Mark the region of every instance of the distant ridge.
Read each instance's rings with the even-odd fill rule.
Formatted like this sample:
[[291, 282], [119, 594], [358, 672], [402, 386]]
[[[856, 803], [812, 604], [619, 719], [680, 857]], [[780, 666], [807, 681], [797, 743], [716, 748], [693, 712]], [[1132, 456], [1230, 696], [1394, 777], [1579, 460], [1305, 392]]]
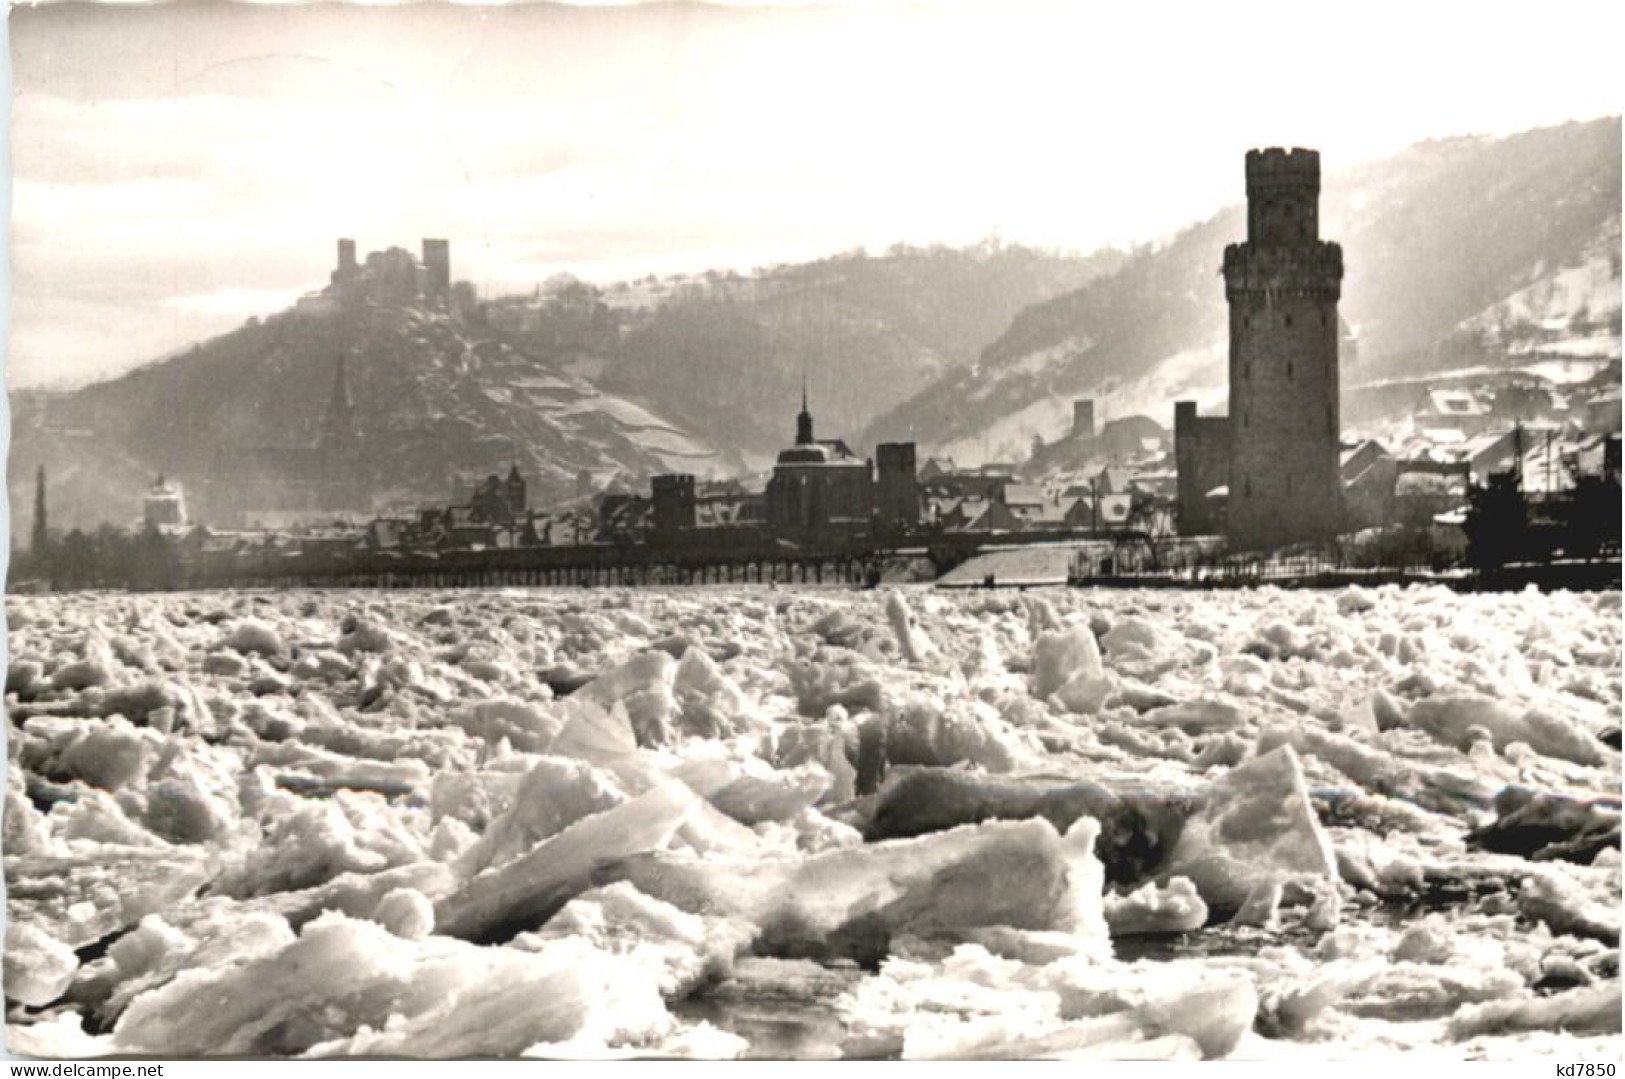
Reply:
[[[1326, 158], [1321, 235], [1343, 245], [1346, 266], [1341, 313], [1356, 334], [1357, 358], [1344, 357], [1343, 388], [1380, 378], [1415, 377], [1457, 367], [1545, 355], [1620, 356], [1620, 119], [1615, 117], [1528, 132], [1504, 138], [1457, 138], [1424, 142], [1382, 161], [1345, 171]], [[1073, 397], [1093, 397], [1103, 419], [1141, 412], [1170, 427], [1176, 396], [1223, 404], [1226, 310], [1219, 265], [1224, 245], [1243, 237], [1243, 146], [1235, 152], [1235, 205], [1159, 244], [1136, 251], [1116, 273], [1024, 310], [978, 359], [877, 418], [857, 440], [917, 439], [925, 451], [945, 452], [967, 460], [1022, 456], [1036, 435], [1049, 440], [1067, 431]]]
[[446, 311], [413, 305], [342, 306], [313, 316], [292, 311], [251, 323], [173, 358], [67, 394], [15, 394], [11, 480], [15, 502], [20, 462], [45, 463], [52, 473], [52, 524], [122, 523], [136, 514], [140, 489], [159, 471], [184, 483], [196, 519], [211, 520], [210, 483], [230, 455], [265, 447], [294, 448], [316, 444], [328, 398], [336, 356], [347, 355], [355, 427], [363, 437], [366, 478], [379, 508], [447, 503], [482, 475], [518, 463], [542, 503], [570, 498], [582, 470], [601, 485], [621, 473], [643, 475], [678, 469], [706, 473], [740, 466], [703, 439], [631, 400], [603, 393], [591, 381], [560, 369], [500, 339], [475, 331]]
[[[1226, 310], [1218, 266], [1224, 245], [1242, 236], [1242, 146], [1235, 159], [1236, 204], [1152, 247], [1078, 257], [990, 243], [968, 249], [900, 247], [739, 274], [720, 272], [596, 287], [566, 278], [457, 316], [441, 305], [373, 304], [272, 315], [114, 379], [70, 392], [14, 392], [9, 481], [13, 507], [27, 506], [36, 464], [50, 469], [53, 524], [66, 527], [132, 519], [142, 490], [159, 471], [186, 483], [196, 514], [207, 520], [208, 502], [193, 492], [222, 456], [244, 447], [314, 444], [336, 354], [351, 352], [356, 413], [379, 506], [446, 503], [476, 477], [518, 462], [540, 506], [574, 497], [582, 471], [599, 487], [671, 470], [727, 474], [762, 466], [789, 435], [804, 370], [819, 425], [866, 455], [877, 442], [908, 439], [964, 462], [1024, 458], [1036, 435], [1049, 441], [1070, 428], [1072, 398], [1094, 397], [1101, 422], [1141, 412], [1168, 427], [1176, 397], [1223, 403]], [[1347, 269], [1342, 306], [1358, 355], [1343, 359], [1343, 387], [1531, 356], [1620, 355], [1620, 121], [1617, 117], [1510, 136], [1434, 140], [1353, 170], [1326, 159], [1321, 234], [1344, 245]]]
[[660, 471], [737, 474], [770, 458], [788, 436], [804, 369], [822, 429], [846, 433], [974, 355], [1021, 308], [1114, 268], [1121, 256], [1105, 251], [1087, 259], [995, 244], [966, 249], [897, 247], [880, 256], [857, 253], [745, 274], [720, 273], [630, 282], [601, 289], [564, 276], [527, 295], [499, 297], [477, 310], [468, 296], [453, 304], [420, 300], [407, 287], [341, 302], [332, 290], [115, 378], [68, 392], [23, 391], [13, 395], [12, 493], [26, 499], [34, 465], [44, 461], [52, 473], [53, 523], [65, 527], [131, 519], [139, 511], [139, 492], [161, 471], [184, 483], [195, 517], [219, 519], [208, 489], [224, 458], [248, 449], [314, 445], [337, 354], [350, 353], [358, 429], [366, 446], [368, 481], [380, 508], [447, 503], [477, 477], [518, 463], [532, 484], [533, 503], [544, 507], [575, 498], [583, 471], [595, 487], [636, 485]]

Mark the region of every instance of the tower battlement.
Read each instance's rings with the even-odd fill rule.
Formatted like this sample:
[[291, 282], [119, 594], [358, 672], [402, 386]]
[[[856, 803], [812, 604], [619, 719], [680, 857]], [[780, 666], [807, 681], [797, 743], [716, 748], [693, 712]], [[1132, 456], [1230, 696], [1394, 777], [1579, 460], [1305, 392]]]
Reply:
[[1245, 162], [1248, 205], [1248, 244], [1269, 247], [1313, 244], [1318, 240], [1318, 201], [1320, 190], [1320, 161], [1318, 152], [1300, 148], [1289, 151], [1279, 148], [1248, 151]]
[[1273, 147], [1249, 151], [1245, 156], [1245, 172], [1248, 183], [1287, 180], [1309, 183], [1318, 189], [1320, 174], [1320, 156], [1318, 151], [1309, 149]]
[[1228, 299], [1234, 302], [1250, 298], [1265, 297], [1272, 300], [1293, 297], [1338, 300], [1344, 271], [1342, 249], [1336, 242], [1316, 241], [1299, 245], [1258, 247], [1250, 243], [1228, 245], [1224, 250], [1223, 269]]

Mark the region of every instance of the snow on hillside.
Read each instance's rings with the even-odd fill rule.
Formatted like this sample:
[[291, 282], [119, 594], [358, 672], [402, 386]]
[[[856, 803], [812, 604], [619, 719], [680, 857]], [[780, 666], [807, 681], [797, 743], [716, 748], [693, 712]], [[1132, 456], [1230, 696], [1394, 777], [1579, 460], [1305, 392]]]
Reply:
[[[1358, 360], [1344, 360], [1344, 386], [1479, 365], [1504, 368], [1555, 356], [1618, 359], [1620, 352], [1619, 120], [1613, 118], [1521, 133], [1504, 139], [1462, 138], [1422, 143], [1388, 159], [1341, 171], [1329, 161], [1322, 195], [1322, 237], [1343, 245], [1346, 268], [1340, 312], [1358, 339]], [[1135, 251], [1116, 272], [1021, 312], [971, 369], [955, 371], [874, 421], [864, 439], [915, 438], [927, 454], [946, 450], [965, 463], [1001, 456], [1066, 429], [1062, 401], [1094, 397], [1100, 415], [1142, 414], [1168, 426], [1176, 399], [1195, 399], [1207, 407], [1222, 403], [1227, 325], [1223, 282], [1217, 272], [1225, 245], [1245, 239], [1245, 214], [1235, 205], [1153, 247]]]
[[1497, 347], [1512, 356], [1536, 355], [1600, 359], [1621, 358], [1621, 290], [1620, 263], [1621, 221], [1617, 213], [1598, 237], [1573, 264], [1554, 267], [1538, 266], [1531, 271], [1532, 282], [1461, 325], [1461, 333], [1477, 334], [1487, 347]]
[[[27, 497], [35, 465], [44, 462], [52, 478], [53, 523], [63, 528], [136, 517], [143, 475], [166, 474], [188, 486], [195, 517], [211, 521], [215, 510], [209, 499], [220, 462], [249, 447], [312, 447], [319, 439], [337, 357], [344, 354], [362, 443], [362, 465], [378, 506], [442, 505], [482, 476], [518, 463], [538, 504], [572, 496], [581, 471], [603, 484], [616, 475], [639, 477], [665, 472], [728, 473], [741, 466], [701, 434], [663, 417], [645, 402], [606, 392], [596, 384], [444, 310], [380, 304], [332, 305], [317, 312], [286, 312], [204, 344], [173, 360], [68, 395], [27, 395], [18, 411], [9, 479], [14, 504]], [[62, 438], [65, 427], [84, 433], [81, 438]]]
[[1228, 402], [1228, 350], [1226, 344], [1221, 341], [1175, 353], [1139, 377], [1106, 379], [1101, 385], [1096, 407], [1098, 416], [1113, 417], [1139, 414], [1149, 416], [1166, 427], [1172, 428], [1172, 402], [1194, 399], [1204, 413], [1214, 409], [1223, 412]]

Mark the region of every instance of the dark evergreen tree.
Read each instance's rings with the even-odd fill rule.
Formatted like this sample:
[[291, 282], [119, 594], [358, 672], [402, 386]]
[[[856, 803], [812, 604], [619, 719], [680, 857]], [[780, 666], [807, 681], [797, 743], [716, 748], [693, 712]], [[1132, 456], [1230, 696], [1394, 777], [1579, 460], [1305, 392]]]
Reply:
[[53, 553], [53, 567], [57, 574], [71, 586], [80, 586], [95, 583], [98, 575], [98, 561], [95, 541], [79, 529], [75, 528], [67, 533], [62, 539], [59, 550]]
[[1582, 475], [1577, 477], [1560, 512], [1561, 545], [1568, 556], [1579, 558], [1596, 558], [1610, 543], [1616, 550], [1621, 540], [1621, 486], [1617, 479], [1598, 475]]

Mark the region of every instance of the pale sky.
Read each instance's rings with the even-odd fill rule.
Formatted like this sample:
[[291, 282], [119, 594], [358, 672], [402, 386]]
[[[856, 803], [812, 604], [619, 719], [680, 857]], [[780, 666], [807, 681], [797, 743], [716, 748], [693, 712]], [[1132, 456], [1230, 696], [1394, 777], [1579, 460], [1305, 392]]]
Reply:
[[1313, 145], [1329, 170], [1379, 157], [1426, 137], [1504, 133], [1621, 112], [1619, 59], [1624, 3], [1295, 2], [988, 3], [709, 6], [60, 6], [13, 11], [13, 296], [9, 377], [15, 387], [101, 379], [282, 306], [326, 282], [337, 236], [355, 237], [361, 252], [449, 237], [455, 274], [490, 295], [527, 289], [560, 271], [603, 282], [646, 274], [750, 267], [899, 242], [969, 244], [988, 237], [1079, 251], [1157, 239], [1242, 197], [1242, 153], [1256, 145]]

